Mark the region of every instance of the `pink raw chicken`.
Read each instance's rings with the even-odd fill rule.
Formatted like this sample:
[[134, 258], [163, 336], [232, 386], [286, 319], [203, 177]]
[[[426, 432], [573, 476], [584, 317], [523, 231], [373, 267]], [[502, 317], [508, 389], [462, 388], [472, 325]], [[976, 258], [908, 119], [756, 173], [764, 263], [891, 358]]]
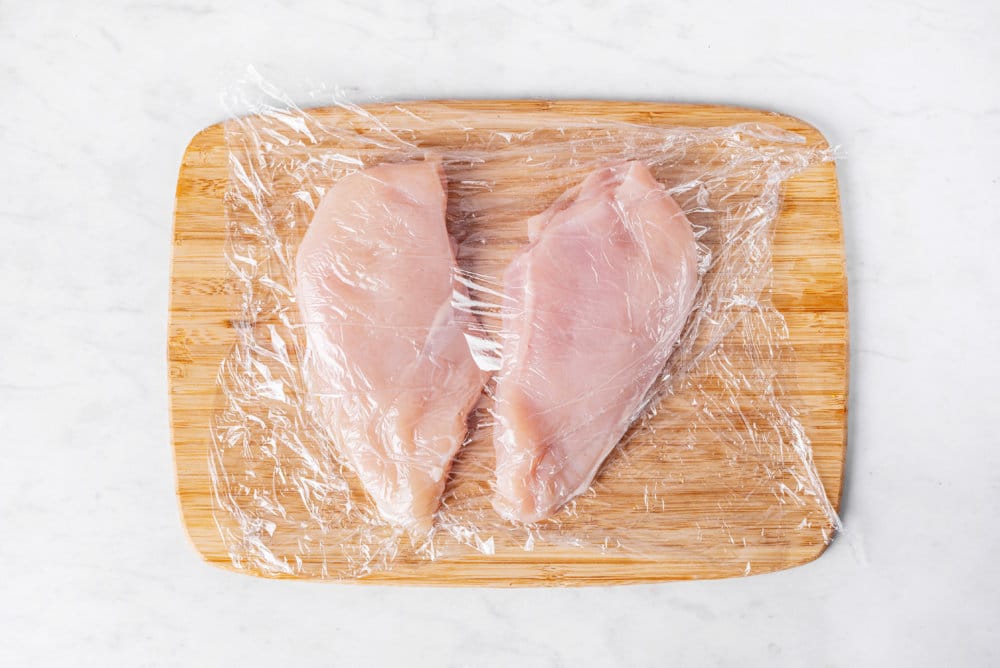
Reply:
[[485, 380], [466, 343], [463, 317], [452, 308], [452, 293], [463, 289], [454, 284], [455, 246], [446, 229], [444, 177], [439, 161], [380, 165], [340, 179], [323, 197], [296, 257], [298, 303], [307, 334], [307, 360], [304, 370], [318, 419], [329, 428], [338, 447], [385, 518], [394, 524], [422, 532], [431, 529], [450, 465], [467, 432], [466, 417], [479, 396]]
[[635, 419], [677, 341], [694, 302], [699, 283], [696, 247], [691, 225], [674, 200], [640, 162], [626, 162], [597, 170], [546, 210], [528, 221], [529, 244], [519, 252], [504, 274], [506, 306], [503, 328], [503, 358], [496, 391], [496, 509], [506, 518], [526, 522], [544, 520], [589, 486], [599, 467]]

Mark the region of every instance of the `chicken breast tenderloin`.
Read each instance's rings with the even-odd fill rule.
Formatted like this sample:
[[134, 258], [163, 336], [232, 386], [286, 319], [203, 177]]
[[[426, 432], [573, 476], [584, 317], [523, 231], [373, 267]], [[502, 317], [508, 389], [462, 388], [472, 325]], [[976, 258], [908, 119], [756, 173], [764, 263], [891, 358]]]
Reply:
[[691, 225], [677, 204], [642, 163], [628, 162], [598, 169], [542, 213], [528, 220], [529, 240], [504, 273], [505, 297], [502, 361], [497, 383], [495, 412], [496, 490], [494, 505], [503, 517], [528, 523], [547, 518], [589, 486], [601, 464], [636, 419], [651, 388], [670, 355], [694, 303], [699, 284], [696, 245]]
[[455, 245], [445, 226], [446, 196], [443, 171], [438, 160], [413, 163], [379, 165], [340, 179], [322, 198], [299, 249], [296, 260], [298, 306], [306, 329], [307, 353], [303, 368], [317, 418], [329, 429], [337, 446], [387, 521], [423, 533], [431, 528], [452, 460], [467, 434], [466, 417], [480, 394], [485, 379], [465, 342], [465, 317], [452, 307], [452, 292], [464, 289], [454, 283]]

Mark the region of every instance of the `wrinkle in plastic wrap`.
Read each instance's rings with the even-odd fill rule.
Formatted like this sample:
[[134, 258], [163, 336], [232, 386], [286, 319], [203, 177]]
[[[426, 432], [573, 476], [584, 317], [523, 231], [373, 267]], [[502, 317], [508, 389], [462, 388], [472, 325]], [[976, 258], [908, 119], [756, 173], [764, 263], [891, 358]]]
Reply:
[[[229, 168], [227, 257], [238, 298], [237, 341], [218, 374], [219, 400], [213, 419], [211, 473], [217, 524], [235, 566], [264, 574], [338, 579], [359, 577], [407, 562], [478, 553], [498, 556], [556, 545], [573, 550], [659, 559], [716, 560], [742, 570], [747, 547], [773, 542], [803, 526], [820, 526], [827, 542], [839, 524], [812, 461], [809, 441], [781, 386], [792, 355], [783, 318], [769, 302], [772, 226], [780, 207], [783, 181], [829, 156], [828, 150], [808, 146], [796, 135], [762, 125], [708, 128], [646, 126], [586, 119], [516, 113], [497, 115], [422, 103], [417, 111], [404, 104], [361, 107], [339, 101], [321, 110], [301, 110], [266, 84], [245, 100], [253, 114], [227, 122]], [[689, 219], [697, 242], [698, 291], [689, 315], [666, 359], [653, 358], [652, 383], [630, 417], [628, 432], [603, 463], [591, 485], [545, 520], [527, 523], [506, 519], [497, 508], [494, 436], [498, 416], [496, 383], [505, 348], [503, 317], [524, 317], [509, 310], [503, 273], [528, 242], [527, 220], [541, 213], [599, 169], [628, 161], [646, 166]], [[297, 303], [296, 254], [325, 192], [349, 175], [383, 163], [402, 164], [440, 159], [446, 180], [448, 233], [456, 240], [453, 309], [468, 316], [465, 335], [486, 385], [467, 418], [468, 432], [454, 460], [430, 532], [413, 532], [385, 519], [359, 481], [356, 469], [336, 444], [342, 435], [327, 422], [307, 379], [307, 333]]]

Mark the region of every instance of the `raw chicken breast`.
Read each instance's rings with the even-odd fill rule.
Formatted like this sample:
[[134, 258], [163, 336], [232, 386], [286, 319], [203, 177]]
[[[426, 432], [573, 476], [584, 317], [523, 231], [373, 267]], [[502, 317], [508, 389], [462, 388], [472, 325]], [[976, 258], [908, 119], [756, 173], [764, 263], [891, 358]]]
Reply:
[[379, 165], [341, 179], [324, 195], [298, 251], [296, 262], [298, 303], [307, 334], [307, 359], [304, 369], [315, 412], [387, 521], [418, 531], [429, 531], [440, 501], [449, 467], [467, 432], [466, 418], [485, 383], [465, 340], [463, 316], [452, 308], [452, 293], [463, 289], [452, 282], [456, 265], [453, 240], [446, 231], [444, 176], [439, 160], [414, 163]]
[[636, 418], [676, 342], [694, 302], [699, 283], [695, 240], [690, 223], [674, 201], [641, 162], [629, 162], [598, 169], [546, 210], [528, 221], [529, 243], [512, 261], [504, 275], [506, 297], [501, 368], [496, 391], [496, 508], [504, 517], [528, 523], [545, 519], [589, 486], [599, 467]]

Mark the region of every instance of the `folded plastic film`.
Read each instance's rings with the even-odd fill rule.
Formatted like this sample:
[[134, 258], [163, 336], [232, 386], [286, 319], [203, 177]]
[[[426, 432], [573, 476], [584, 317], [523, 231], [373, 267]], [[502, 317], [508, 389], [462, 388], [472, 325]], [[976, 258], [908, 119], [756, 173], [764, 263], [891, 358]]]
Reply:
[[238, 340], [219, 371], [219, 405], [214, 415], [211, 472], [217, 523], [235, 565], [265, 574], [347, 578], [392, 568], [395, 563], [476, 553], [496, 555], [554, 547], [665, 559], [710, 559], [743, 570], [748, 549], [808, 526], [821, 527], [826, 541], [839, 524], [811, 459], [810, 443], [783, 391], [791, 354], [783, 319], [769, 302], [772, 226], [780, 207], [781, 186], [789, 177], [830, 156], [795, 135], [762, 125], [712, 128], [650, 126], [523, 112], [502, 113], [429, 103], [358, 106], [317, 93], [317, 109], [301, 109], [259, 79], [236, 88], [231, 104], [251, 112], [227, 122], [229, 165], [227, 257], [239, 299]]

